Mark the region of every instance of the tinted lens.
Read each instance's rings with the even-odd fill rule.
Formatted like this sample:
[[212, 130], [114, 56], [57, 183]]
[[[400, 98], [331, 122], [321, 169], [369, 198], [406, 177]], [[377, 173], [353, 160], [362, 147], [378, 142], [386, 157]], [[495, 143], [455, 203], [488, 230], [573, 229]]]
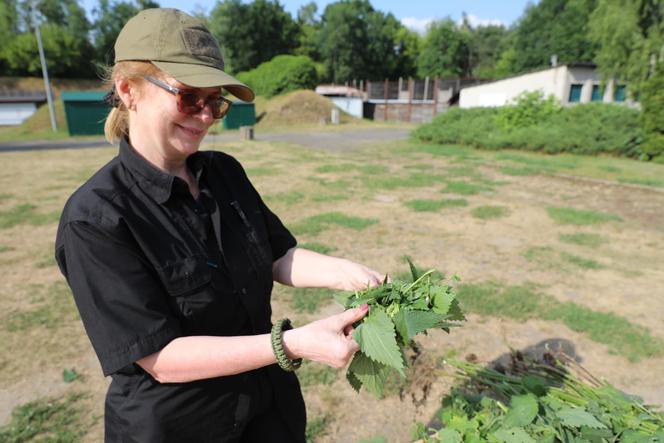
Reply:
[[193, 93], [181, 93], [178, 96], [178, 107], [179, 111], [185, 114], [192, 115], [199, 113], [203, 108], [204, 106], [209, 105], [211, 113], [214, 119], [219, 119], [225, 116], [229, 109], [231, 102], [222, 98], [209, 98], [204, 100]]
[[182, 92], [178, 94], [178, 107], [179, 111], [185, 114], [192, 115], [197, 113], [201, 111], [204, 105], [204, 101], [199, 99], [196, 94], [192, 93]]

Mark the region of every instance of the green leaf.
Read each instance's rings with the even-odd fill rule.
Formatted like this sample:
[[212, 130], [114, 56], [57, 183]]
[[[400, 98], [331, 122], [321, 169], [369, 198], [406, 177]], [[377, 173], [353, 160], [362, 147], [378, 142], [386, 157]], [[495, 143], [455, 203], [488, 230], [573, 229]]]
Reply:
[[452, 429], [442, 429], [437, 432], [438, 437], [442, 442], [449, 443], [462, 443], [462, 438], [461, 434], [457, 431]]
[[396, 368], [403, 376], [403, 362], [402, 355], [396, 341], [395, 331], [393, 322], [383, 309], [376, 307], [371, 309], [369, 314], [357, 328], [353, 335], [363, 353], [375, 361]]
[[346, 373], [346, 377], [349, 383], [354, 390], [359, 393], [360, 389], [361, 389], [362, 383], [360, 379], [355, 375], [355, 373], [350, 370], [350, 366], [354, 365], [353, 364], [353, 362], [359, 353], [356, 353], [353, 358], [353, 360]]
[[[388, 367], [369, 358], [359, 351], [355, 355], [348, 369], [347, 376], [348, 380], [357, 392], [362, 386], [378, 398], [382, 397], [383, 388], [389, 371]], [[359, 384], [355, 383], [359, 381]]]
[[510, 403], [511, 407], [505, 417], [503, 426], [507, 428], [512, 428], [525, 426], [529, 424], [534, 420], [538, 413], [538, 405], [537, 398], [531, 394], [524, 394], [526, 395], [512, 396]]
[[454, 299], [451, 304], [449, 309], [447, 313], [448, 317], [449, 320], [458, 321], [465, 321], [466, 319], [461, 309], [457, 299]]
[[438, 313], [445, 314], [449, 312], [451, 305], [454, 299], [454, 295], [447, 292], [445, 287], [438, 286], [431, 289], [431, 298], [433, 306], [433, 310]]
[[412, 280], [413, 282], [417, 280], [418, 279], [420, 275], [419, 271], [411, 260], [410, 257], [406, 257], [406, 259], [410, 269]]
[[556, 415], [565, 426], [574, 427], [578, 427], [585, 426], [597, 429], [606, 428], [606, 426], [599, 421], [591, 414], [586, 411], [582, 408], [567, 407], [556, 411]]
[[410, 310], [401, 309], [393, 318], [394, 323], [397, 331], [405, 344], [409, 344], [414, 336], [428, 329], [439, 325], [447, 316], [430, 311]]
[[525, 432], [522, 428], [516, 427], [517, 428], [501, 429], [497, 431], [492, 434], [499, 442], [508, 443], [537, 443], [529, 434]]
[[653, 443], [658, 442], [655, 436], [650, 436], [647, 434], [634, 430], [627, 430], [621, 435], [620, 440], [621, 443]]
[[73, 369], [65, 368], [67, 369], [64, 369], [62, 374], [63, 380], [66, 383], [70, 383], [76, 380], [79, 376], [75, 369], [71, 368]]

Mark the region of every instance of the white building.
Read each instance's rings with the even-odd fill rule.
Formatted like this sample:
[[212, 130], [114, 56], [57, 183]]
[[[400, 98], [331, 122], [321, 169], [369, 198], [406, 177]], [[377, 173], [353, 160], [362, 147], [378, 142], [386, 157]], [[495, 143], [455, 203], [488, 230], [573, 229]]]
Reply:
[[546, 96], [553, 95], [564, 106], [595, 101], [606, 102], [628, 102], [625, 91], [625, 85], [617, 84], [613, 81], [609, 81], [603, 89], [600, 75], [594, 64], [582, 63], [561, 65], [546, 69], [516, 76], [480, 85], [466, 87], [460, 90], [459, 106], [463, 108], [501, 106], [508, 104], [523, 92], [540, 91]]
[[45, 93], [39, 92], [24, 92], [18, 91], [14, 92], [4, 91], [0, 91], [0, 126], [11, 125], [20, 125], [28, 118], [34, 114], [39, 106], [47, 101]]

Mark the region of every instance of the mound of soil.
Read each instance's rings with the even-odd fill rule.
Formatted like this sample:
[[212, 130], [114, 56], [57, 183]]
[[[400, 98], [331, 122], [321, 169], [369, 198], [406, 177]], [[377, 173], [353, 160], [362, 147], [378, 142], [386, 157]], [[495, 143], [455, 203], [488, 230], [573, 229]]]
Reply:
[[[332, 101], [310, 90], [298, 90], [284, 95], [275, 97], [264, 103], [264, 106], [258, 106], [257, 113], [257, 117], [260, 118], [259, 126], [287, 126], [296, 124], [301, 125], [313, 125], [330, 121], [331, 111], [334, 107]], [[341, 121], [344, 122], [356, 119], [341, 111]]]

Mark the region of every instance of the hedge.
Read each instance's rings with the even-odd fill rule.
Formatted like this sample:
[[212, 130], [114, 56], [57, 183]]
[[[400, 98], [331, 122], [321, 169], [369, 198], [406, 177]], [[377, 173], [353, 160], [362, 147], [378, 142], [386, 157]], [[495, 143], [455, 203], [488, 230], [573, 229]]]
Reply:
[[263, 63], [256, 68], [250, 71], [242, 72], [237, 75], [238, 79], [252, 88], [260, 96], [270, 97], [292, 91], [302, 89], [314, 89], [318, 81], [318, 77], [315, 64], [310, 58], [305, 56], [280, 55], [267, 62]]
[[[466, 109], [454, 108], [437, 116], [432, 122], [421, 126], [414, 131], [413, 135], [423, 141], [445, 144], [460, 144], [487, 149], [520, 149], [555, 154], [564, 152], [590, 155], [605, 154], [635, 158], [650, 158], [642, 149], [644, 137], [639, 111], [618, 104], [588, 103], [565, 108], [557, 107], [552, 110], [537, 110], [534, 114], [538, 116], [534, 123], [532, 118], [508, 119], [505, 114], [520, 115], [514, 112], [514, 105], [501, 108], [474, 108]], [[542, 106], [551, 106], [551, 101], [542, 99]], [[511, 124], [516, 121], [526, 121], [527, 125]]]

